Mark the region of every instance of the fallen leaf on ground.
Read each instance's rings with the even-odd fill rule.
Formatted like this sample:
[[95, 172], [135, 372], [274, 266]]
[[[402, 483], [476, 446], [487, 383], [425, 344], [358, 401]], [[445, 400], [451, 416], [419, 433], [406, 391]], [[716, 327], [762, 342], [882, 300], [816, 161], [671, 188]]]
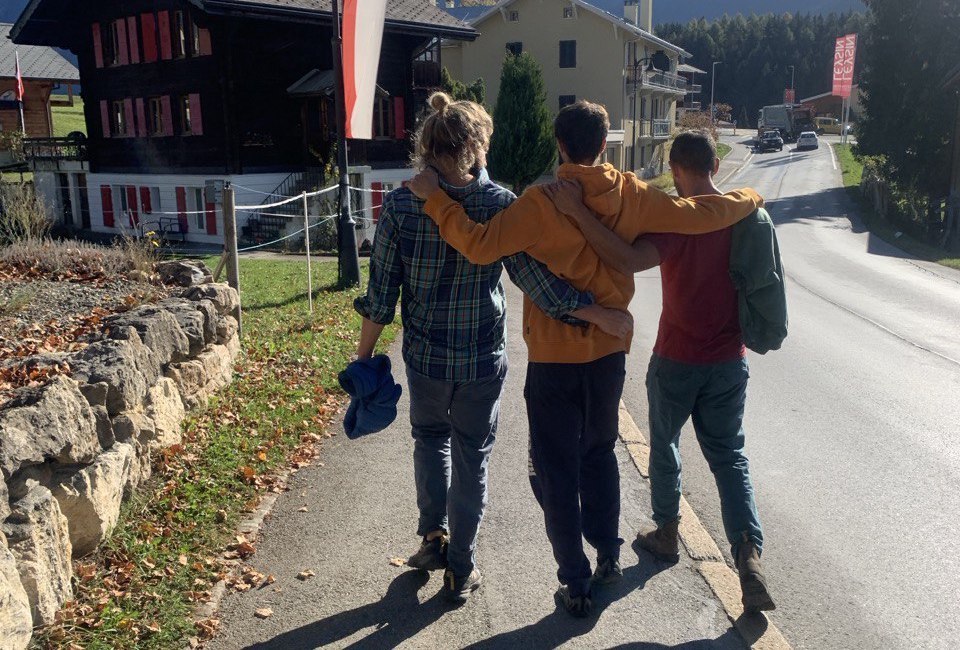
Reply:
[[394, 566], [398, 567], [402, 566], [406, 564], [406, 560], [401, 558], [391, 558], [389, 561], [390, 564]]
[[256, 610], [254, 614], [257, 618], [264, 619], [271, 617], [273, 614], [273, 610], [270, 608], [261, 608]]
[[296, 576], [299, 580], [304, 581], [311, 577], [314, 577], [316, 574], [311, 570], [303, 570]]
[[298, 509], [298, 512], [308, 512], [308, 508], [305, 506], [302, 507]]

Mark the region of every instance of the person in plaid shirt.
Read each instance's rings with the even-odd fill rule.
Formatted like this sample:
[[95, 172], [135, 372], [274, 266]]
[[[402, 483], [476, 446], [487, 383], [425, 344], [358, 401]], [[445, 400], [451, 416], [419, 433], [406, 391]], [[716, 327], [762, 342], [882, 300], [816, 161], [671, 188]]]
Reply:
[[[437, 226], [423, 211], [424, 202], [404, 187], [385, 196], [374, 240], [367, 293], [354, 303], [363, 320], [358, 358], [370, 358], [384, 326], [393, 321], [399, 300], [403, 327], [403, 357], [407, 368], [418, 508], [420, 512], [417, 534], [423, 537], [420, 548], [407, 562], [413, 568], [444, 571], [444, 592], [449, 601], [463, 602], [482, 582], [475, 564], [476, 537], [487, 499], [487, 464], [496, 436], [500, 399], [507, 368], [505, 344], [506, 300], [501, 278], [503, 268], [539, 309], [551, 317], [573, 324], [593, 323], [613, 335], [625, 337], [633, 330], [630, 314], [593, 305], [593, 299], [552, 275], [544, 265], [521, 253], [489, 265], [473, 265], [442, 240]], [[478, 222], [485, 222], [515, 201], [515, 195], [491, 182], [484, 168], [493, 123], [484, 109], [471, 101], [452, 102], [446, 94], [436, 93], [429, 99], [433, 112], [425, 118], [418, 133], [414, 161], [418, 168], [430, 166], [438, 170], [443, 188]]]

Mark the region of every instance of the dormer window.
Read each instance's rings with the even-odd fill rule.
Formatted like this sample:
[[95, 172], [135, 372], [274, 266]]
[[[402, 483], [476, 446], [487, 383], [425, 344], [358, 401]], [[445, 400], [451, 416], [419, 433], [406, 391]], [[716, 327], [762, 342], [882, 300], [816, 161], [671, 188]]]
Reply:
[[508, 21], [511, 22], [519, 22], [519, 12], [517, 11], [511, 11], [509, 12], [508, 13]]
[[563, 19], [571, 19], [575, 18], [575, 13], [574, 9], [571, 5], [570, 7], [563, 7]]

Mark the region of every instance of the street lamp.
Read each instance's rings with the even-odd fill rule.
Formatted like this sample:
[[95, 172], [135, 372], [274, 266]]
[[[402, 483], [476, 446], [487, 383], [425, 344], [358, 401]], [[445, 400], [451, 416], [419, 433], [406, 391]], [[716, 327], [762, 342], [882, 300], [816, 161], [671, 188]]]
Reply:
[[716, 123], [716, 118], [714, 101], [715, 93], [715, 69], [718, 64], [722, 64], [722, 61], [715, 61], [712, 63], [711, 78], [711, 101], [710, 105], [711, 121], [712, 125]]
[[795, 78], [795, 65], [790, 65], [789, 67], [791, 70], [791, 90], [795, 90], [795, 86], [794, 82]]
[[632, 65], [633, 71], [634, 100], [633, 104], [632, 125], [631, 164], [631, 170], [635, 170], [636, 149], [637, 137], [637, 111], [639, 80], [639, 70], [641, 66], [647, 65], [646, 72], [652, 72], [656, 69], [667, 70], [670, 66], [670, 60], [663, 50], [659, 50], [651, 56], [640, 59], [635, 59]]

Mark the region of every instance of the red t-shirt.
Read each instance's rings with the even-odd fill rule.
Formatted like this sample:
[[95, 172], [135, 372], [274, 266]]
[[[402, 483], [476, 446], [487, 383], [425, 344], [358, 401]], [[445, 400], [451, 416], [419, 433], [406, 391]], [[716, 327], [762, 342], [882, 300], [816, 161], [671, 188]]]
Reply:
[[654, 351], [659, 356], [678, 362], [694, 364], [720, 363], [743, 358], [745, 351], [739, 321], [737, 293], [729, 274], [732, 230], [728, 228], [717, 232], [701, 235], [655, 234], [643, 238], [657, 248], [661, 261], [663, 304], [658, 335]]

